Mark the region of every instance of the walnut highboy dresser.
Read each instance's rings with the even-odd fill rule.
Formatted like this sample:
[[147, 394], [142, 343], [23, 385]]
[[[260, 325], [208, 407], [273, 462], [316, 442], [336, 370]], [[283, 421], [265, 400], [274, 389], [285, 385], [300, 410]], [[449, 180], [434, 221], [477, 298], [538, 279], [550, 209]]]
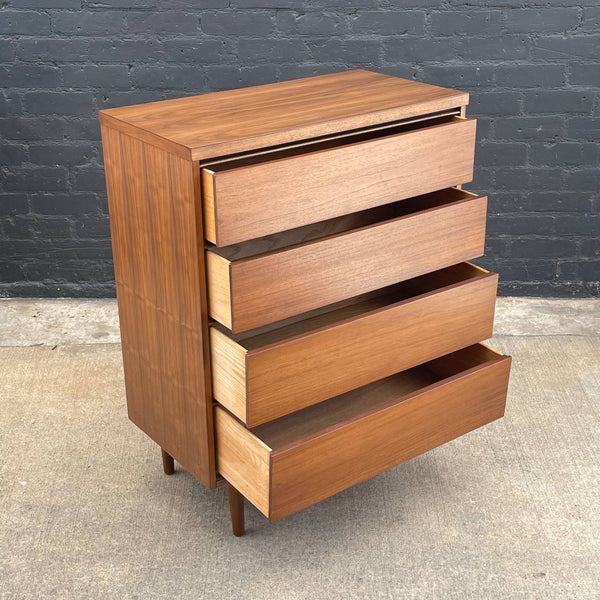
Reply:
[[243, 498], [247, 498], [273, 522], [504, 415], [510, 360], [479, 342], [491, 337], [498, 275], [466, 262], [484, 253], [486, 198], [461, 189], [472, 178], [476, 122], [465, 117], [467, 93], [360, 70], [338, 74], [100, 111], [129, 418], [161, 446], [165, 473], [173, 473], [173, 458], [209, 488], [228, 483], [234, 534], [244, 533]]

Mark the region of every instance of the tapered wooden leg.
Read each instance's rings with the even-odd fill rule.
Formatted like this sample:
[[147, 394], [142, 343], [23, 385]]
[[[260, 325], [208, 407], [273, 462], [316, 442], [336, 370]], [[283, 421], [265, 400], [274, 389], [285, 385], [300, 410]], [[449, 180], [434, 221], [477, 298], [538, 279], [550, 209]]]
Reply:
[[174, 461], [173, 457], [168, 454], [165, 450], [161, 448], [163, 465], [164, 473], [168, 475], [174, 474]]
[[245, 531], [244, 514], [244, 496], [236, 489], [232, 485], [228, 484], [228, 493], [231, 517], [232, 522], [233, 534], [238, 537], [244, 535]]

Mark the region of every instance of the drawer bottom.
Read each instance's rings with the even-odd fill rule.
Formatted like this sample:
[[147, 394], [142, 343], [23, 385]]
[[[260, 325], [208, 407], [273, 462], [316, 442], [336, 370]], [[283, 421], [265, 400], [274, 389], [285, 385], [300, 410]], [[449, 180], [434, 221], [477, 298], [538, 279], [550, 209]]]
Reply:
[[217, 466], [220, 474], [272, 521], [280, 519], [494, 420], [504, 415], [511, 357], [501, 355], [484, 345], [477, 344], [254, 428], [249, 430], [219, 405], [215, 408]]

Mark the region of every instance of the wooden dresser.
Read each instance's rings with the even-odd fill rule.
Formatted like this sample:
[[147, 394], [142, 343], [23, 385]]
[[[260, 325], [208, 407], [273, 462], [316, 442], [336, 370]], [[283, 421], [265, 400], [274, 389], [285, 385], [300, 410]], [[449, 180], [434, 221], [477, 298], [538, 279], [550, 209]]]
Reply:
[[162, 447], [164, 472], [173, 473], [173, 458], [209, 488], [228, 483], [234, 534], [244, 533], [243, 497], [273, 522], [504, 415], [510, 359], [479, 343], [491, 336], [498, 276], [468, 262], [484, 253], [486, 198], [461, 189], [472, 179], [476, 122], [465, 117], [468, 93], [359, 70], [344, 73], [100, 111], [129, 418]]

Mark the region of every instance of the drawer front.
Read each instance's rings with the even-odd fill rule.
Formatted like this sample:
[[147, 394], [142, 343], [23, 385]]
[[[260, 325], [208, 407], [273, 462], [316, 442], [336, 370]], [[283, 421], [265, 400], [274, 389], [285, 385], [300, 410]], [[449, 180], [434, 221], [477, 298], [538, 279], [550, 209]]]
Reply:
[[[484, 346], [476, 345], [461, 351], [425, 365], [429, 372], [436, 375], [430, 383], [411, 392], [394, 397], [394, 386], [402, 387], [390, 379], [380, 382], [380, 389], [370, 392], [368, 387], [363, 389], [363, 398], [341, 396], [331, 401], [333, 412], [341, 410], [338, 405], [348, 402], [357, 408], [355, 414], [340, 412], [342, 420], [333, 424], [322, 413], [311, 416], [312, 407], [298, 414], [304, 423], [294, 423], [295, 414], [253, 430], [246, 429], [220, 407], [215, 408], [217, 466], [221, 474], [272, 520], [277, 520], [503, 416], [511, 358], [499, 355]], [[369, 409], [368, 393], [383, 393], [385, 400], [383, 404], [372, 401], [373, 408]], [[306, 424], [310, 419], [322, 420], [326, 426], [319, 430], [319, 422]], [[300, 432], [301, 437], [294, 439], [294, 427]]]
[[388, 305], [370, 311], [368, 305], [363, 313], [296, 335], [292, 329], [287, 337], [272, 343], [269, 338], [258, 344], [237, 343], [215, 327], [211, 329], [213, 392], [215, 398], [249, 426], [255, 426], [467, 346], [491, 337], [498, 276], [466, 263], [426, 277], [425, 290], [440, 284], [439, 288], [396, 303], [393, 294]]
[[225, 163], [202, 169], [202, 179], [205, 231], [206, 238], [218, 246], [225, 246], [402, 199], [472, 181], [476, 121], [453, 116], [449, 122], [393, 135], [294, 156], [231, 168]]
[[484, 250], [487, 198], [472, 195], [467, 199], [454, 201], [422, 211], [288, 248], [237, 260], [230, 261], [212, 251], [207, 251], [207, 267], [209, 291], [209, 311], [211, 316], [234, 332], [240, 332], [255, 328], [371, 291], [482, 255]]

